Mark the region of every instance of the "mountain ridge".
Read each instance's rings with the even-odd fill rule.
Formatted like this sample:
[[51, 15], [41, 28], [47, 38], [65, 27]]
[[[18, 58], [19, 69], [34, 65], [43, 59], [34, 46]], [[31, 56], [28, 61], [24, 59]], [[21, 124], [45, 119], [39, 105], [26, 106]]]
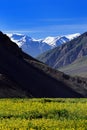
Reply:
[[[0, 33], [0, 91], [0, 97], [87, 97], [87, 90], [86, 92], [87, 81], [84, 79], [78, 78], [73, 78], [63, 73], [53, 69], [38, 61], [32, 57], [26, 54], [13, 42], [7, 36], [1, 32]], [[84, 85], [85, 87], [85, 88], [81, 86]], [[80, 84], [79, 82], [80, 80]]]
[[13, 42], [17, 43], [17, 45], [21, 48], [22, 48], [23, 51], [28, 54], [34, 57], [35, 57], [40, 54], [46, 51], [58, 46], [71, 40], [79, 36], [80, 34], [78, 33], [69, 35], [61, 36], [51, 37], [47, 37], [43, 39], [36, 39], [32, 38], [27, 35], [21, 34], [17, 34], [13, 33], [15, 34], [7, 34], [11, 39]]
[[44, 53], [37, 57], [37, 59], [41, 61], [54, 68], [58, 68], [68, 65], [72, 63], [77, 59], [79, 59], [79, 58], [84, 56], [87, 55], [87, 32], [85, 32], [85, 33], [76, 38], [72, 40], [67, 43], [55, 48], [52, 50], [50, 50]]

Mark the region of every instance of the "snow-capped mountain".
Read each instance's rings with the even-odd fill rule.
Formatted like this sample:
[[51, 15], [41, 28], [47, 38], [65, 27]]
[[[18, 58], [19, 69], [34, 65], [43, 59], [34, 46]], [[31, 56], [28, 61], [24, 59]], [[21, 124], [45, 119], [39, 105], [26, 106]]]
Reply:
[[51, 46], [54, 47], [55, 47], [64, 43], [68, 42], [70, 40], [64, 36], [60, 37], [62, 36], [57, 36], [59, 37], [48, 37], [43, 40], [42, 43], [46, 43]]
[[75, 33], [77, 34], [72, 34], [63, 36], [51, 37], [46, 37], [45, 40], [44, 38], [42, 42], [45, 43], [46, 43], [51, 46], [54, 47], [55, 47], [62, 44], [74, 39], [75, 38], [81, 35], [79, 34], [81, 33]]
[[44, 39], [37, 39], [39, 40], [30, 37], [27, 35], [21, 34], [15, 33], [17, 34], [7, 34], [11, 39], [13, 41], [21, 48], [22, 48], [22, 50], [28, 54], [29, 54], [34, 57], [35, 57], [40, 54], [46, 51], [58, 46], [71, 40], [81, 35], [79, 33], [68, 35], [63, 36], [51, 37], [47, 37]]
[[76, 38], [82, 34], [79, 33], [74, 33], [76, 34], [66, 35], [64, 36], [70, 40], [74, 40], [72, 39]]

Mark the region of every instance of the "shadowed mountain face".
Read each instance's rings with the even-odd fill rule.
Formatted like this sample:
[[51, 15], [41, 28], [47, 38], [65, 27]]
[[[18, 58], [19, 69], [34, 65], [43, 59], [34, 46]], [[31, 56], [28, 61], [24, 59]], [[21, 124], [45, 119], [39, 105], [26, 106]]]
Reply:
[[[0, 33], [0, 97], [85, 97], [87, 96], [87, 92], [86, 89], [87, 83], [85, 79], [75, 78], [71, 78], [70, 76], [66, 75], [61, 72], [55, 70], [36, 60], [30, 56], [29, 56], [23, 52], [21, 50], [18, 46], [9, 39], [6, 35], [1, 32]], [[82, 87], [83, 84], [86, 87]], [[79, 82], [80, 80], [80, 84]]]
[[38, 57], [38, 61], [39, 60], [54, 68], [58, 68], [68, 65], [72, 63], [76, 60], [82, 57], [87, 55], [87, 32], [85, 33], [69, 42], [58, 47], [53, 49], [54, 50], [47, 51], [49, 52], [44, 53]]

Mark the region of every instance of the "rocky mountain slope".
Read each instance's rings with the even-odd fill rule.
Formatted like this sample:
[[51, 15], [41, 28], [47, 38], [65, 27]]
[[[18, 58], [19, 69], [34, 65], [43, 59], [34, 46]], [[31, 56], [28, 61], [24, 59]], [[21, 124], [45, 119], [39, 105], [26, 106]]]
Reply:
[[78, 59], [74, 62], [71, 64], [64, 67], [57, 69], [65, 73], [70, 75], [75, 76], [87, 77], [87, 56], [83, 56], [83, 57]]
[[82, 57], [87, 55], [87, 32], [78, 37], [68, 42], [67, 43], [55, 48], [44, 53], [40, 55], [37, 59], [43, 62], [52, 67], [57, 69], [58, 68], [63, 67], [72, 63], [78, 59]]
[[0, 97], [87, 97], [87, 80], [83, 78], [79, 78], [77, 77], [73, 78], [63, 73], [53, 69], [42, 63], [36, 60], [30, 56], [21, 51], [21, 49], [4, 34], [1, 31], [0, 34]]

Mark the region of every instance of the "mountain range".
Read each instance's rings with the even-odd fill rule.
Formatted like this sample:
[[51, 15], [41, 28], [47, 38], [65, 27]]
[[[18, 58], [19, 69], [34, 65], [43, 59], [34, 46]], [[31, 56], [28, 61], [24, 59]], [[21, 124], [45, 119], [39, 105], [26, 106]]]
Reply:
[[87, 55], [87, 32], [85, 32], [85, 33], [74, 39], [70, 41], [65, 44], [63, 44], [60, 46], [46, 52], [37, 57], [37, 59], [52, 67], [56, 69], [64, 67], [71, 64], [77, 60], [78, 60], [83, 57]]
[[43, 39], [39, 39], [37, 40], [28, 36], [29, 35], [19, 34], [15, 33], [17, 34], [7, 34], [11, 39], [11, 40], [17, 44], [20, 48], [22, 48], [23, 51], [28, 54], [34, 57], [35, 57], [46, 51], [54, 48], [62, 44], [72, 40], [73, 39], [79, 36], [81, 34], [79, 33], [68, 35], [63, 36], [51, 37], [47, 37]]
[[16, 43], [12, 42], [9, 37], [1, 32], [0, 33], [0, 97], [87, 97], [87, 81], [85, 78], [75, 77], [70, 77], [70, 76], [63, 73], [48, 66], [41, 62], [40, 62], [29, 55], [28, 55], [21, 50]]

